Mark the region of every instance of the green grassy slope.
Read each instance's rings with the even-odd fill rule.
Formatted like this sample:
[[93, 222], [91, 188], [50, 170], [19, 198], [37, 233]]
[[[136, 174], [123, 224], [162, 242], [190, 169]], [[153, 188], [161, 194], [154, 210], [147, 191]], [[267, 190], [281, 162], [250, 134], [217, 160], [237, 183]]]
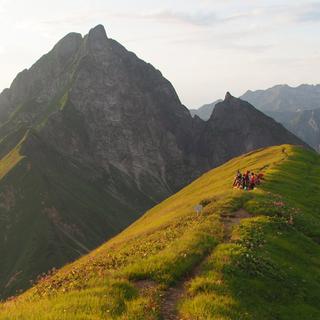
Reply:
[[[0, 299], [15, 293], [17, 289], [24, 289], [30, 286], [30, 280], [54, 267], [58, 268], [67, 262], [71, 261], [88, 252], [119, 232], [138, 217], [141, 212], [152, 205], [152, 201], [137, 191], [136, 185], [125, 177], [118, 181], [128, 181], [118, 185], [109, 181], [113, 176], [102, 176], [96, 170], [61, 156], [41, 142], [37, 135], [33, 133], [28, 133], [17, 146], [1, 159], [0, 164], [0, 256], [6, 259], [1, 259], [0, 270]], [[117, 198], [117, 190], [125, 190], [130, 196], [126, 202]], [[106, 184], [114, 189], [106, 189]], [[119, 178], [120, 173], [116, 173]]]
[[[179, 192], [150, 210], [141, 218], [120, 234], [89, 254], [46, 277], [24, 294], [0, 305], [0, 319], [148, 319], [161, 319], [162, 307], [168, 288], [176, 286], [188, 276], [186, 289], [177, 305], [181, 319], [320, 319], [320, 214], [319, 203], [320, 157], [315, 153], [296, 147], [286, 145], [261, 150], [239, 157], [207, 173]], [[266, 174], [266, 181], [256, 190], [250, 193], [230, 188], [236, 169], [262, 171]], [[233, 228], [230, 237], [226, 239], [226, 226], [223, 217], [240, 209], [245, 210], [252, 215]], [[194, 206], [200, 202], [206, 206], [200, 216], [194, 213]], [[202, 267], [194, 272], [199, 263]]]

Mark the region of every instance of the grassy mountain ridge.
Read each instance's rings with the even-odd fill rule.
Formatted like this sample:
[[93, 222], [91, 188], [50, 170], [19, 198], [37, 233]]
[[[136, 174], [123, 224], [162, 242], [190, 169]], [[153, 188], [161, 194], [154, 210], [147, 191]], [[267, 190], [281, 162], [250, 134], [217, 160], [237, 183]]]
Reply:
[[[51, 275], [44, 278], [36, 285], [21, 296], [0, 305], [0, 319], [160, 319], [169, 288], [178, 286], [201, 263], [200, 271], [189, 278], [181, 300], [176, 302], [182, 319], [318, 319], [320, 314], [318, 293], [320, 288], [320, 229], [319, 196], [320, 159], [317, 154], [298, 147], [286, 145], [259, 150], [234, 159], [222, 166], [207, 173], [176, 194], [156, 206], [123, 232], [94, 251]], [[262, 186], [253, 192], [244, 192], [230, 188], [234, 173], [238, 168], [242, 170], [249, 169], [266, 173], [266, 180]], [[230, 238], [226, 239], [225, 216], [230, 217], [239, 209], [247, 211], [251, 216], [232, 229]], [[206, 205], [200, 215], [195, 214], [194, 206], [199, 203]]]

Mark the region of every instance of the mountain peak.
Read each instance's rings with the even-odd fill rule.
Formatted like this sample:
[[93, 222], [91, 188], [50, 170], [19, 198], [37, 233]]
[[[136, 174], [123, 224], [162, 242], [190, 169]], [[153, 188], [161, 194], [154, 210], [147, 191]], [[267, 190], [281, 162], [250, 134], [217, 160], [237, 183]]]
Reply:
[[231, 95], [229, 91], [228, 91], [225, 96], [225, 101], [226, 101], [230, 100], [233, 96]]
[[225, 96], [224, 102], [228, 103], [232, 102], [239, 99], [235, 98], [237, 97], [232, 96], [230, 92], [228, 91]]
[[90, 30], [88, 34], [85, 38], [87, 41], [87, 49], [91, 52], [93, 53], [102, 52], [105, 50], [105, 45], [107, 41], [108, 38], [105, 29], [103, 25], [99, 24]]
[[88, 38], [99, 41], [103, 41], [107, 39], [108, 38], [104, 27], [102, 24], [100, 24], [94, 27], [95, 28], [90, 29], [88, 36]]
[[68, 34], [64, 37], [54, 46], [53, 51], [64, 59], [68, 56], [72, 55], [73, 54], [78, 50], [81, 45], [82, 41], [82, 34], [73, 32]]

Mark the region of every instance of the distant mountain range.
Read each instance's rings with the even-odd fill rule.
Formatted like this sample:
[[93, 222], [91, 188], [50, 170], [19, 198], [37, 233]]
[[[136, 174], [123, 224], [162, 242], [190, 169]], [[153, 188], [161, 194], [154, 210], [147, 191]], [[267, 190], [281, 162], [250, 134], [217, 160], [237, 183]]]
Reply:
[[[249, 102], [262, 111], [284, 125], [286, 128], [299, 137], [320, 153], [320, 122], [319, 118], [320, 108], [320, 85], [310, 85], [304, 84], [297, 87], [291, 87], [287, 85], [277, 85], [266, 90], [248, 91], [239, 98]], [[201, 119], [205, 120], [209, 119], [216, 103], [204, 105], [198, 109], [190, 109], [191, 115], [198, 115]]]
[[259, 110], [263, 111], [272, 112], [279, 112], [290, 111], [295, 112], [299, 111], [315, 109], [320, 107], [320, 85], [310, 85], [304, 84], [297, 87], [291, 87], [287, 85], [277, 85], [271, 88], [264, 90], [251, 91], [251, 90], [248, 91], [240, 98], [248, 101], [256, 106]]
[[299, 137], [320, 153], [320, 120], [319, 116], [320, 112], [320, 85], [308, 85], [304, 84], [297, 87], [291, 87], [287, 85], [279, 85], [266, 90], [248, 91], [240, 98], [248, 101], [256, 106], [260, 110], [272, 117], [277, 121], [281, 123], [288, 129]]
[[198, 117], [192, 118], [186, 107], [182, 105], [171, 83], [163, 77], [160, 71], [140, 59], [117, 42], [107, 37], [104, 27], [99, 24], [84, 37], [77, 33], [70, 33], [58, 42], [51, 51], [42, 57], [29, 69], [19, 73], [10, 88], [4, 90], [0, 96], [0, 243], [0, 296], [5, 297], [29, 286], [32, 279], [54, 267], [58, 267], [84, 254], [119, 232], [139, 217], [144, 211], [180, 189], [206, 171], [236, 156], [258, 148], [286, 143], [293, 144], [304, 144], [301, 140], [248, 103], [227, 94], [223, 102], [218, 103], [209, 121], [205, 122]]

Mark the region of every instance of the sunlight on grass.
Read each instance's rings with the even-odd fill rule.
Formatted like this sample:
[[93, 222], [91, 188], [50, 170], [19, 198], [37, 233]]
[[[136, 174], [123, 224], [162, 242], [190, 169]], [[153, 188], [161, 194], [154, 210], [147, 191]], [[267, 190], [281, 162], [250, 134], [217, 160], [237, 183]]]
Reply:
[[[293, 146], [280, 146], [260, 150], [234, 159], [226, 164], [207, 173], [176, 194], [154, 207], [127, 229], [88, 255], [43, 278], [39, 283], [22, 295], [0, 305], [0, 319], [32, 319], [160, 319], [160, 297], [167, 286], [173, 285], [188, 274], [207, 257], [202, 273], [194, 278], [189, 286], [187, 295], [179, 305], [182, 316], [197, 319], [315, 319], [320, 315], [318, 294], [320, 290], [319, 207], [319, 194], [320, 160], [318, 155]], [[261, 171], [266, 174], [266, 180], [262, 186], [252, 192], [245, 192], [230, 188], [237, 169], [243, 170]], [[245, 220], [233, 230], [234, 241], [225, 242], [220, 216], [235, 211], [243, 207], [255, 216]], [[134, 282], [144, 279], [155, 284], [152, 293], [139, 291]], [[196, 214], [194, 208], [199, 202], [204, 205], [203, 213]], [[309, 173], [311, 179], [301, 179], [305, 172]]]
[[318, 293], [320, 292], [320, 257], [319, 234], [320, 210], [319, 205], [320, 159], [317, 154], [305, 151], [299, 148], [294, 148], [294, 153], [290, 155], [289, 159], [268, 171], [266, 182], [255, 196], [244, 201], [243, 207], [253, 214], [261, 216], [245, 220], [234, 230], [236, 241], [232, 243], [218, 245], [212, 253], [202, 274], [194, 279], [189, 287], [189, 295], [181, 306], [181, 313], [191, 318], [202, 319], [314, 319], [320, 318], [320, 301]]

